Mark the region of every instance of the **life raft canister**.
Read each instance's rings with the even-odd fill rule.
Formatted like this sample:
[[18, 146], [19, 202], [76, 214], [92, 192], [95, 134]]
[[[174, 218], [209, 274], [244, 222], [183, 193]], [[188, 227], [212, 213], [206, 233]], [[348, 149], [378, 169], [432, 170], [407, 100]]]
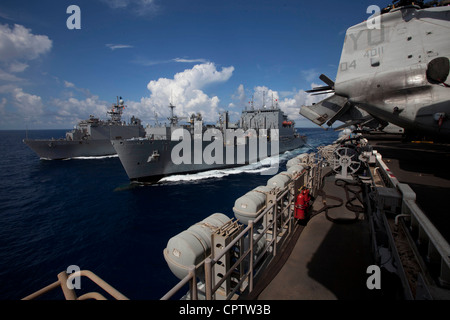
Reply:
[[309, 203], [311, 199], [309, 192], [309, 189], [305, 188], [301, 190], [301, 191], [297, 197], [296, 201], [295, 206], [294, 218], [301, 220], [305, 220], [306, 212], [309, 206]]

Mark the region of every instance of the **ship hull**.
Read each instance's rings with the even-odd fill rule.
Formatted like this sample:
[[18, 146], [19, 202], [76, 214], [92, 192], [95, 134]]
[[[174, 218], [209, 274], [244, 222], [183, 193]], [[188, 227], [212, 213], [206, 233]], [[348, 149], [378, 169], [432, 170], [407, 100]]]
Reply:
[[[174, 162], [173, 157], [178, 157], [178, 153], [173, 154], [172, 150], [181, 142], [179, 141], [140, 139], [132, 139], [130, 140], [113, 140], [112, 144], [117, 153], [122, 164], [129, 178], [133, 182], [150, 183], [156, 183], [164, 177], [177, 174], [188, 174], [211, 170], [231, 168], [245, 165], [256, 162], [255, 158], [250, 158], [249, 144], [244, 145], [240, 151], [238, 147], [223, 146], [221, 158], [213, 153], [215, 161], [209, 164], [206, 159], [210, 153], [211, 149], [205, 149], [211, 142], [202, 141], [201, 151], [201, 155], [196, 154], [194, 147], [194, 143], [191, 144], [191, 158], [181, 163]], [[277, 150], [269, 140], [264, 148], [257, 147], [257, 161], [262, 160], [268, 156], [272, 156], [302, 147], [306, 141], [305, 137], [296, 136], [283, 139], [280, 139]], [[227, 152], [231, 156], [227, 159]], [[231, 147], [231, 151], [226, 150]], [[238, 153], [244, 150], [246, 150], [242, 153]]]
[[95, 140], [81, 140], [77, 141], [57, 140], [30, 140], [25, 139], [24, 143], [38, 155], [41, 159], [58, 160], [79, 157], [103, 156], [114, 155], [117, 154], [109, 139]]
[[89, 127], [89, 136], [83, 139], [67, 138], [70, 133], [66, 133], [66, 139], [40, 139], [36, 140], [30, 139], [24, 139], [23, 142], [37, 154], [41, 159], [58, 160], [79, 157], [90, 157], [115, 155], [116, 152], [111, 143], [111, 139], [129, 139], [135, 137], [145, 137], [145, 131], [143, 127], [139, 125], [105, 124], [107, 125], [98, 125]]

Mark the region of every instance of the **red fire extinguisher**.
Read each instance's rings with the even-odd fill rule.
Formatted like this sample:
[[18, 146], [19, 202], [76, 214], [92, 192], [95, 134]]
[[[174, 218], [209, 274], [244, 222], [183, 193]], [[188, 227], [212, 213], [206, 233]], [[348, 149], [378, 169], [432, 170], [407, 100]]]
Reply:
[[297, 197], [296, 201], [295, 206], [294, 218], [301, 220], [305, 220], [305, 214], [309, 206], [309, 203], [311, 199], [309, 192], [309, 189], [305, 188], [303, 189], [302, 189]]

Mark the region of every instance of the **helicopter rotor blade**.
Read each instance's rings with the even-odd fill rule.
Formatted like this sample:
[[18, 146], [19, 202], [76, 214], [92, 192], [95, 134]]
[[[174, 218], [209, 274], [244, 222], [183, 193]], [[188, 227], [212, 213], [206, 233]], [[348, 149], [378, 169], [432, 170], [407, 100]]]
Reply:
[[325, 75], [323, 74], [322, 73], [319, 77], [320, 81], [321, 80], [329, 86], [333, 88], [334, 90], [334, 85], [335, 85], [334, 81], [333, 81]]
[[334, 89], [330, 86], [324, 86], [322, 87], [316, 87], [312, 89], [304, 91], [308, 93], [312, 92], [316, 92], [325, 91], [333, 90]]

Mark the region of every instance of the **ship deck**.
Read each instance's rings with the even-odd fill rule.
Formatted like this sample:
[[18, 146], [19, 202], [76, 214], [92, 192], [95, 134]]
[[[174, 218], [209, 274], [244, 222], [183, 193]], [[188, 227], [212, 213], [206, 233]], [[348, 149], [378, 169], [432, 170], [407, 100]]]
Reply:
[[[392, 286], [383, 286], [383, 290], [368, 290], [366, 282], [370, 274], [366, 272], [369, 265], [376, 264], [372, 255], [368, 220], [360, 219], [353, 223], [336, 223], [327, 219], [323, 212], [312, 217], [305, 226], [298, 226], [295, 237], [285, 253], [282, 261], [268, 271], [258, 284], [250, 298], [262, 300], [353, 300], [396, 299], [397, 293], [396, 284], [391, 281]], [[450, 219], [441, 206], [450, 189], [450, 172], [445, 165], [449, 160], [449, 146], [440, 144], [401, 143], [400, 137], [395, 135], [378, 136], [366, 136], [375, 150], [382, 154], [383, 159], [400, 182], [409, 184], [416, 194], [417, 203], [447, 241], [450, 237]], [[345, 199], [344, 191], [334, 184], [335, 177], [329, 177], [325, 181], [323, 189], [327, 195], [333, 195]], [[329, 216], [349, 218], [355, 215], [344, 206], [329, 209]], [[319, 210], [324, 205], [320, 198], [314, 201], [313, 211]], [[326, 199], [329, 205], [337, 201]]]
[[[266, 275], [266, 279], [258, 283], [258, 287], [254, 291], [254, 296], [261, 300], [323, 300], [372, 299], [377, 294], [367, 288], [366, 283], [368, 275], [366, 271], [368, 266], [374, 264], [370, 248], [370, 238], [368, 222], [361, 213], [356, 221], [354, 212], [343, 206], [328, 209], [328, 216], [334, 219], [345, 219], [347, 223], [338, 223], [328, 220], [324, 211], [312, 216], [305, 227], [298, 225], [297, 238], [281, 269], [272, 271]], [[333, 195], [345, 200], [346, 196], [344, 189], [335, 185], [335, 177], [330, 177], [325, 179], [323, 190], [328, 195]], [[318, 212], [324, 205], [320, 196], [315, 200], [312, 208], [314, 212]], [[336, 200], [327, 198], [327, 205], [332, 206], [340, 203]]]

